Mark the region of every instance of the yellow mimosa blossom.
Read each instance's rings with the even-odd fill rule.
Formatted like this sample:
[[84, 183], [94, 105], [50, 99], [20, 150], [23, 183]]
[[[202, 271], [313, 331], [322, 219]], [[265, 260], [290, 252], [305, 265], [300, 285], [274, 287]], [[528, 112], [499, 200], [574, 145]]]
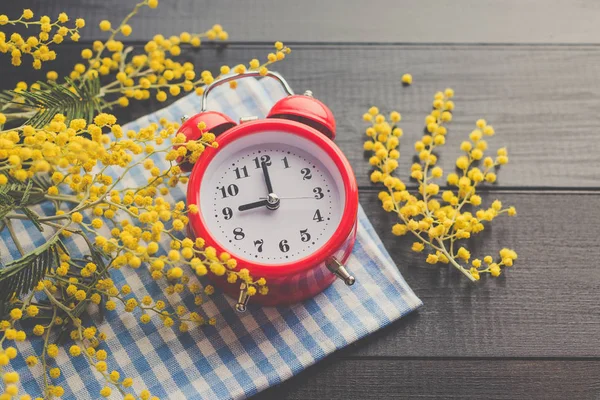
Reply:
[[[375, 168], [370, 175], [372, 183], [382, 183], [386, 190], [378, 195], [384, 210], [396, 213], [400, 221], [392, 226], [392, 234], [399, 236], [411, 233], [420, 240], [412, 244], [412, 251], [422, 252], [426, 247], [434, 252], [427, 255], [426, 263], [450, 263], [472, 281], [480, 280], [481, 274], [487, 273], [494, 277], [499, 276], [502, 267], [511, 267], [517, 253], [508, 249], [501, 250], [499, 262], [494, 263], [491, 256], [486, 256], [484, 266], [479, 258], [472, 261], [472, 266], [468, 265], [471, 255], [463, 241], [484, 230], [485, 225], [501, 214], [516, 215], [516, 210], [512, 206], [505, 208], [499, 200], [493, 201], [489, 208], [479, 208], [484, 200], [477, 192], [479, 184], [493, 183], [497, 180], [496, 169], [509, 161], [506, 148], [499, 149], [495, 160], [491, 157], [485, 157], [488, 143], [482, 140], [483, 135], [490, 136], [495, 134], [494, 128], [482, 119], [475, 121], [476, 128], [469, 134], [469, 139], [460, 144], [461, 154], [455, 162], [457, 172], [452, 171], [446, 174], [444, 181], [451, 187], [447, 190], [441, 190], [439, 184], [432, 181], [443, 178], [444, 172], [441, 167], [436, 166], [438, 148], [446, 143], [445, 138], [448, 133], [447, 124], [451, 121], [455, 105], [453, 100], [454, 90], [448, 88], [435, 94], [432, 104], [433, 109], [425, 119], [425, 134], [416, 140], [414, 149], [417, 153], [419, 162], [412, 164], [410, 174], [418, 188], [414, 194], [406, 189], [404, 183], [391, 175], [397, 167], [399, 135], [389, 135], [389, 132], [403, 132], [396, 124], [400, 121], [399, 113], [391, 111], [389, 122], [376, 106], [371, 107], [361, 118], [370, 124], [365, 131], [367, 138], [363, 145], [363, 150], [373, 153], [368, 162]], [[411, 77], [405, 83], [411, 83]]]
[[[51, 70], [45, 73], [45, 82], [19, 82], [14, 90], [14, 97], [1, 104], [0, 123], [0, 186], [19, 193], [18, 202], [27, 200], [23, 193], [36, 197], [32, 203], [47, 202], [46, 215], [24, 214], [22, 210], [10, 211], [4, 216], [18, 252], [24, 249], [23, 238], [13, 234], [11, 220], [30, 218], [51, 238], [38, 249], [40, 259], [49, 264], [39, 282], [29, 282], [11, 299], [7, 316], [0, 323], [0, 375], [5, 382], [4, 397], [17, 397], [19, 375], [5, 368], [20, 354], [8, 343], [26, 341], [30, 332], [46, 344], [34, 355], [21, 355], [29, 366], [42, 366], [45, 386], [41, 395], [50, 398], [63, 396], [65, 388], [51, 383], [61, 378], [61, 371], [51, 359], [61, 356], [84, 357], [107, 382], [95, 397], [108, 397], [135, 384], [132, 379], [113, 371], [107, 351], [101, 348], [108, 344], [106, 333], [84, 323], [86, 310], [102, 307], [108, 311], [138, 313], [140, 323], [149, 323], [153, 317], [181, 332], [191, 331], [199, 325], [215, 325], [217, 320], [200, 314], [169, 296], [192, 292], [197, 306], [216, 290], [210, 285], [202, 287], [195, 276], [210, 273], [221, 276], [232, 284], [247, 283], [250, 296], [268, 294], [268, 282], [238, 267], [237, 261], [230, 255], [205, 246], [203, 238], [185, 238], [191, 215], [200, 212], [197, 205], [172, 204], [165, 198], [174, 187], [187, 183], [189, 177], [178, 165], [179, 161], [197, 162], [207, 148], [217, 148], [216, 136], [201, 122], [198, 126], [202, 134], [198, 139], [187, 142], [184, 135], [176, 135], [181, 122], [161, 119], [138, 130], [124, 130], [111, 110], [153, 98], [161, 102], [191, 92], [202, 95], [206, 86], [225, 74], [255, 70], [267, 76], [270, 65], [284, 59], [292, 50], [281, 42], [274, 42], [274, 50], [263, 59], [254, 58], [247, 64], [220, 67], [214, 77], [211, 71], [199, 69], [185, 58], [188, 49], [201, 46], [202, 40], [228, 40], [228, 34], [219, 23], [200, 33], [183, 32], [169, 37], [156, 34], [133, 53], [121, 40], [133, 34], [131, 19], [143, 8], [156, 9], [159, 0], [140, 0], [123, 19], [97, 21], [107, 40], [97, 40], [81, 48], [80, 59], [64, 77]], [[66, 41], [78, 41], [87, 21], [60, 12], [55, 20], [26, 9], [16, 18], [0, 15], [0, 54], [10, 54], [13, 65], [18, 66], [29, 56], [35, 69], [56, 58], [55, 47]], [[137, 294], [130, 286], [111, 280], [111, 271], [128, 268], [147, 274], [164, 286], [164, 299]], [[55, 109], [54, 101], [30, 106], [23, 99], [40, 99], [48, 92], [77, 99], [78, 111]], [[69, 237], [88, 244], [84, 257], [72, 255], [62, 241]], [[142, 170], [146, 177], [128, 188], [122, 185], [121, 178], [133, 170]], [[384, 168], [389, 171], [396, 168], [398, 155], [383, 148]], [[52, 342], [63, 329], [72, 341], [66, 348]], [[392, 135], [390, 127], [381, 126], [377, 133], [393, 137], [389, 146], [397, 146], [399, 133]], [[153, 394], [141, 388], [139, 398], [150, 399]], [[167, 168], [155, 161], [158, 157], [167, 161]], [[387, 180], [391, 188], [398, 188], [396, 180]], [[394, 112], [389, 117], [398, 122], [401, 116]]]

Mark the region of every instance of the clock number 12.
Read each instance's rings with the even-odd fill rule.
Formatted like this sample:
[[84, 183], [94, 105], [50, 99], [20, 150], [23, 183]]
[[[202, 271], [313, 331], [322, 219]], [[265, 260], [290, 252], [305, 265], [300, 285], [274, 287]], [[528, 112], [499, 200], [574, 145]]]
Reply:
[[255, 157], [253, 160], [255, 164], [256, 169], [262, 168], [262, 163], [264, 163], [268, 166], [271, 166], [272, 163], [269, 155], [263, 155], [259, 158], [260, 157]]

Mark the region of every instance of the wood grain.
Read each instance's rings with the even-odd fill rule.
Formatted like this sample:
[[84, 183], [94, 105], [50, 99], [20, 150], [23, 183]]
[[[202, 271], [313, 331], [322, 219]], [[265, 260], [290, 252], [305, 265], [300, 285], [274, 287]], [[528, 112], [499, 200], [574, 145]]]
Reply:
[[[600, 234], [600, 144], [597, 139], [600, 74], [600, 47], [589, 45], [522, 45], [526, 43], [599, 43], [600, 5], [590, 0], [558, 0], [548, 7], [534, 0], [460, 0], [444, 3], [373, 0], [367, 5], [357, 0], [303, 1], [161, 0], [161, 11], [144, 10], [134, 22], [133, 40], [146, 39], [156, 33], [173, 34], [182, 30], [199, 31], [219, 21], [240, 44], [185, 52], [184, 57], [201, 69], [217, 70], [221, 64], [236, 64], [267, 53], [273, 40], [297, 41], [291, 57], [277, 67], [298, 92], [308, 89], [332, 108], [338, 122], [338, 144], [349, 158], [362, 188], [359, 200], [407, 282], [426, 304], [418, 311], [334, 355], [283, 384], [258, 395], [257, 399], [525, 398], [536, 399], [600, 399], [600, 279], [598, 238]], [[373, 104], [402, 111], [404, 132], [399, 176], [406, 179], [414, 141], [421, 135], [423, 118], [430, 108], [433, 93], [448, 86], [455, 88], [457, 106], [446, 147], [440, 154], [440, 166], [451, 170], [460, 142], [469, 134], [476, 119], [484, 116], [499, 132], [490, 142], [491, 148], [508, 145], [511, 162], [501, 171], [499, 183], [484, 195], [484, 205], [497, 198], [518, 208], [518, 218], [501, 218], [469, 245], [476, 257], [497, 251], [503, 247], [515, 248], [520, 256], [515, 266], [500, 277], [471, 286], [453, 268], [424, 267], [423, 256], [410, 252], [410, 239], [393, 237], [390, 232], [395, 217], [380, 209], [376, 191], [367, 180], [369, 169], [362, 149], [362, 113]], [[47, 1], [25, 0], [3, 4], [2, 12], [12, 15], [25, 8], [55, 16], [60, 10], [89, 20], [84, 39], [103, 38], [96, 21], [129, 11], [134, 0], [61, 0]], [[4, 57], [0, 59], [1, 87], [12, 87], [19, 80], [33, 81], [51, 69], [67, 74], [85, 44], [59, 46], [59, 59], [40, 73], [11, 68]], [[144, 115], [166, 104], [149, 101], [118, 111], [122, 123]], [[507, 43], [500, 45], [425, 45], [418, 42]], [[415, 84], [403, 89], [398, 82], [405, 71], [413, 74]]]
[[[600, 17], [600, 6], [595, 0], [554, 0], [549, 6], [536, 0], [465, 0], [443, 1], [373, 0], [367, 3], [360, 0], [244, 0], [161, 0], [158, 10], [144, 9], [131, 23], [134, 29], [131, 38], [146, 39], [157, 33], [168, 35], [177, 34], [183, 31], [202, 32], [219, 22], [230, 32], [232, 40], [251, 42], [272, 42], [276, 40], [303, 42], [388, 42], [421, 43], [425, 42], [448, 43], [599, 43], [600, 29], [597, 22]], [[3, 1], [3, 12], [9, 15], [20, 15], [21, 9], [27, 7], [39, 14], [54, 16], [67, 9], [72, 17], [83, 17], [89, 22], [84, 32], [86, 38], [105, 37], [98, 27], [98, 22], [106, 17], [115, 24], [133, 8], [136, 0], [49, 0]]]
[[[302, 47], [291, 54], [296, 58], [283, 64], [281, 69], [297, 88], [313, 87], [338, 115], [340, 145], [352, 163], [360, 182], [366, 186], [367, 165], [359, 148], [360, 112], [374, 101], [384, 105], [397, 103], [404, 112], [406, 137], [420, 128], [422, 110], [427, 109], [431, 92], [447, 80], [457, 83], [457, 105], [455, 127], [464, 124], [462, 112], [474, 120], [478, 114], [490, 114], [498, 132], [495, 144], [507, 142], [513, 150], [510, 164], [502, 173], [499, 187], [565, 187], [596, 183], [600, 145], [595, 139], [595, 125], [587, 118], [597, 99], [592, 91], [585, 96], [584, 82], [596, 67], [586, 63], [580, 74], [567, 74], [556, 95], [546, 86], [561, 68], [578, 68], [582, 60], [600, 56], [600, 52], [586, 48], [561, 48], [531, 52], [524, 48], [489, 49], [484, 47], [447, 49], [433, 46], [414, 48], [395, 46], [389, 48], [357, 46], [335, 48], [325, 47]], [[495, 252], [504, 246], [516, 248], [521, 255], [516, 268], [505, 277], [477, 286], [469, 286], [455, 271], [423, 267], [422, 257], [410, 253], [408, 240], [396, 240], [389, 231], [394, 219], [379, 209], [375, 193], [363, 191], [361, 200], [384, 242], [408, 281], [426, 305], [418, 314], [400, 322], [360, 349], [358, 354], [371, 355], [455, 356], [465, 354], [480, 356], [597, 356], [600, 339], [600, 320], [589, 315], [600, 315], [598, 270], [591, 261], [600, 258], [597, 244], [600, 200], [596, 195], [563, 194], [497, 194], [504, 202], [517, 206], [520, 218], [494, 223], [493, 233], [485, 238], [486, 247]], [[428, 70], [437, 83], [426, 81], [406, 89], [389, 85], [394, 60], [401, 54], [421, 64], [420, 70]], [[267, 49], [261, 46], [244, 48], [234, 47], [218, 50], [206, 48], [189, 54], [189, 58], [213, 69], [221, 63], [237, 63]], [[477, 87], [487, 69], [472, 65], [473, 79], [461, 71], [466, 60], [486, 60], [488, 70], [501, 58], [497, 52], [515, 62], [504, 62], [502, 76], [514, 76], [516, 70], [530, 70], [518, 84], [499, 77], [490, 83], [492, 89]], [[160, 104], [151, 102], [136, 104], [121, 114], [125, 120], [150, 112]], [[386, 60], [372, 66], [373, 75], [360, 75], [360, 67], [349, 62], [369, 56]], [[435, 67], [440, 59], [454, 62], [453, 74], [444, 77]], [[79, 47], [67, 47], [63, 60], [76, 59]], [[499, 335], [511, 339], [496, 341], [492, 347], [485, 341]], [[6, 81], [22, 79], [25, 75], [20, 72], [6, 76]], [[538, 64], [547, 59], [546, 68], [536, 73], [533, 64]], [[561, 129], [572, 124], [567, 139], [561, 139]], [[442, 164], [454, 158], [449, 142], [449, 157], [445, 155]], [[402, 169], [407, 169], [409, 156], [402, 159]], [[533, 92], [528, 99], [521, 85]], [[350, 81], [354, 74], [363, 78]], [[519, 94], [509, 95], [512, 90], [520, 90]], [[491, 201], [496, 194], [490, 193], [487, 200]], [[533, 100], [539, 98], [543, 107]]]
[[596, 262], [600, 257], [597, 239], [600, 232], [600, 196], [593, 194], [548, 194], [492, 193], [484, 196], [484, 206], [498, 197], [505, 205], [515, 205], [519, 216], [494, 220], [490, 229], [468, 243], [474, 258], [489, 254], [494, 255], [503, 247], [514, 248], [520, 256], [514, 266], [498, 279], [485, 279], [473, 286], [451, 267], [426, 266], [423, 255], [410, 251], [412, 239], [408, 237], [397, 238], [389, 233], [395, 217], [382, 211], [375, 193], [361, 191], [360, 201], [386, 247], [408, 283], [425, 304], [417, 313], [399, 321], [391, 327], [356, 345], [356, 355], [364, 356], [423, 357], [600, 357], [600, 271]]
[[[401, 143], [401, 157], [398, 175], [408, 183], [408, 173], [414, 152], [412, 146], [422, 133], [424, 116], [429, 112], [434, 92], [449, 86], [456, 90], [456, 107], [446, 146], [440, 152], [440, 164], [445, 170], [453, 169], [461, 141], [466, 139], [477, 119], [483, 117], [495, 126], [497, 134], [489, 140], [491, 151], [503, 146], [508, 146], [510, 161], [499, 174], [499, 181], [493, 188], [600, 188], [600, 143], [597, 139], [598, 121], [595, 117], [600, 99], [600, 92], [594, 89], [600, 86], [600, 48], [593, 47], [467, 46], [296, 46], [290, 57], [275, 68], [286, 77], [297, 92], [309, 89], [332, 109], [337, 120], [338, 144], [349, 159], [361, 186], [369, 186], [369, 166], [362, 148], [364, 124], [361, 116], [373, 103], [386, 110], [396, 109], [403, 114], [402, 126], [405, 133]], [[208, 48], [187, 52], [184, 57], [195, 63], [198, 69], [206, 68], [215, 71], [223, 64], [233, 65], [267, 53], [271, 48], [264, 46], [235, 46], [220, 49]], [[1, 58], [0, 65], [4, 87], [10, 87], [20, 80], [32, 81], [43, 76], [43, 72], [32, 73], [10, 67], [7, 58]], [[117, 111], [121, 121], [129, 121], [166, 105], [155, 101], [135, 102], [125, 110]], [[45, 67], [66, 71], [77, 61], [82, 46], [64, 45], [58, 61]], [[414, 85], [405, 88], [400, 85], [400, 76], [407, 71], [412, 71], [415, 81]]]
[[597, 400], [600, 396], [600, 360], [583, 360], [579, 361], [559, 360], [538, 361], [534, 360], [344, 360], [338, 359], [324, 362], [303, 372], [282, 385], [268, 390], [252, 398], [258, 400], [274, 399], [285, 400], [408, 399], [526, 399], [559, 400], [570, 399]]

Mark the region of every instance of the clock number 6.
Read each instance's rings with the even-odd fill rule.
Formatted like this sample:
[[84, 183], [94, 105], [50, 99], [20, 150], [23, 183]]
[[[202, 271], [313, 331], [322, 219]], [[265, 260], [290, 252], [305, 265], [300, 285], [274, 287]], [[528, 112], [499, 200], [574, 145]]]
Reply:
[[233, 231], [235, 240], [241, 240], [245, 238], [245, 235], [242, 228], [240, 227], [233, 229]]
[[239, 193], [239, 189], [236, 184], [231, 184], [226, 187], [225, 186], [219, 187], [216, 188], [221, 191], [222, 197], [222, 198], [226, 198], [229, 196], [228, 195], [233, 197], [237, 195]]
[[288, 241], [284, 239], [285, 240], [280, 241], [279, 245], [279, 249], [283, 252], [285, 253], [289, 251], [290, 250], [290, 246], [288, 245]]

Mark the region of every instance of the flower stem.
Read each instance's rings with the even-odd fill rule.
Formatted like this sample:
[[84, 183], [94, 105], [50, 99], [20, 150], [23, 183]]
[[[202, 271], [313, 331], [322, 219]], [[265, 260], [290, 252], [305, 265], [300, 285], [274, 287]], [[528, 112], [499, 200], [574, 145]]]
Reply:
[[455, 259], [446, 249], [443, 242], [439, 239], [438, 238], [438, 242], [440, 245], [440, 251], [447, 257], [451, 264], [468, 278], [471, 282], [475, 283], [476, 279], [472, 276], [470, 272], [458, 263]]
[[23, 257], [24, 254], [25, 256], [25, 252], [22, 246], [19, 241], [15, 231], [10, 220], [11, 219], [6, 218], [5, 217], [4, 222], [6, 226], [15, 245]]

